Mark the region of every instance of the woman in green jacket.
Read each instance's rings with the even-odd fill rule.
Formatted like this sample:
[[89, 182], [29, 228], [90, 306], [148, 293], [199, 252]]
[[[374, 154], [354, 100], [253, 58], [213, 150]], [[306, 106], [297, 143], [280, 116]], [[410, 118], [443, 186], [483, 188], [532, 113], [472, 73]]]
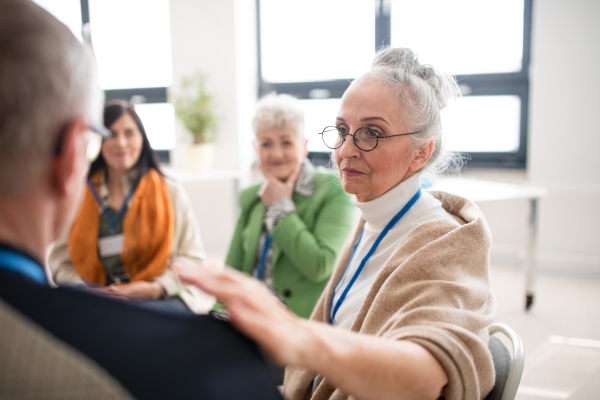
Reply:
[[303, 113], [298, 100], [288, 95], [269, 94], [260, 100], [253, 121], [255, 136], [255, 147], [259, 162], [258, 166], [264, 177], [264, 182], [245, 189], [241, 194], [240, 201], [241, 211], [226, 259], [226, 264], [260, 279], [273, 289], [293, 312], [307, 319], [330, 276], [338, 254], [353, 222], [353, 207], [335, 175], [325, 170], [315, 169], [307, 159], [307, 141], [303, 134]]

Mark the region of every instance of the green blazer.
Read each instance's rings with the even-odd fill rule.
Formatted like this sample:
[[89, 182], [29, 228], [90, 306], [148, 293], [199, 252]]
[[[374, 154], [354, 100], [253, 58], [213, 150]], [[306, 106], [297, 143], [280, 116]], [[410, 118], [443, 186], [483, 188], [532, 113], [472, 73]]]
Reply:
[[[309, 317], [332, 272], [336, 259], [353, 222], [353, 208], [348, 196], [343, 191], [336, 176], [333, 173], [315, 170], [313, 193], [309, 198], [294, 192], [292, 199], [296, 208], [296, 212], [289, 214], [276, 225], [271, 233], [273, 246], [272, 265], [273, 283], [288, 307], [296, 314], [305, 318]], [[265, 206], [257, 194], [262, 185], [258, 184], [245, 189], [241, 194], [240, 200], [241, 211], [226, 259], [226, 264], [251, 275], [257, 259], [257, 250], [264, 223]]]

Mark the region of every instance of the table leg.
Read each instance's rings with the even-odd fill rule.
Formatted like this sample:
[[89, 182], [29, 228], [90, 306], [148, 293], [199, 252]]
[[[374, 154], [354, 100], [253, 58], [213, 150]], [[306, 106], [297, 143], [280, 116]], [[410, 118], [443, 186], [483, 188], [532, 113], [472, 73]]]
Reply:
[[526, 298], [525, 309], [529, 310], [533, 304], [534, 296], [533, 285], [534, 287], [536, 260], [536, 255], [538, 212], [538, 198], [532, 198], [530, 202], [529, 231], [526, 267]]

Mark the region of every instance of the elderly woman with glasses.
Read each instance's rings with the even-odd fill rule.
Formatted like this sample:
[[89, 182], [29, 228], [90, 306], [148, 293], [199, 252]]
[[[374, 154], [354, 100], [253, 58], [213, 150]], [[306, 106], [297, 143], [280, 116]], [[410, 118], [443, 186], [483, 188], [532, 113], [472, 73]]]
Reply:
[[495, 305], [489, 285], [489, 251], [491, 240], [483, 215], [472, 202], [449, 193], [422, 191], [420, 181], [423, 172], [434, 167], [441, 157], [442, 137], [440, 112], [448, 100], [460, 93], [453, 78], [428, 65], [420, 64], [410, 49], [387, 49], [377, 54], [369, 71], [351, 83], [343, 97], [334, 128], [323, 131], [324, 142], [334, 150], [343, 188], [353, 195], [353, 203], [360, 210], [361, 220], [341, 253], [330, 281], [319, 300], [309, 321], [298, 318], [277, 304], [260, 284], [231, 271], [201, 273], [180, 269], [180, 277], [215, 295], [228, 305], [233, 324], [263, 347], [276, 362], [287, 366], [284, 385], [286, 399], [438, 399], [482, 399], [494, 384], [494, 369], [488, 346], [487, 327], [494, 319]]
[[103, 142], [98, 142], [100, 136], [91, 132], [87, 155], [97, 157], [92, 163], [88, 174], [87, 187], [79, 212], [72, 224], [55, 243], [48, 260], [54, 282], [59, 285], [78, 285], [95, 287], [106, 295], [142, 301], [151, 306], [163, 308], [200, 311], [207, 306], [198, 289], [181, 284], [171, 266], [188, 262], [194, 269], [205, 258], [199, 228], [184, 190], [179, 184], [163, 175], [142, 123], [133, 106], [125, 101], [117, 100], [106, 103], [104, 110], [104, 125], [109, 129]]
[[351, 227], [353, 208], [348, 197], [343, 191], [336, 176], [327, 170], [317, 169], [307, 160], [307, 140], [304, 136], [304, 114], [298, 99], [284, 94], [268, 94], [258, 102], [253, 120], [255, 136], [254, 144], [259, 163], [258, 167], [264, 177], [263, 183], [253, 185], [242, 192], [240, 198], [241, 211], [226, 259], [226, 264], [255, 277], [270, 286], [294, 313], [305, 318], [309, 317], [317, 300], [331, 275], [336, 258]]

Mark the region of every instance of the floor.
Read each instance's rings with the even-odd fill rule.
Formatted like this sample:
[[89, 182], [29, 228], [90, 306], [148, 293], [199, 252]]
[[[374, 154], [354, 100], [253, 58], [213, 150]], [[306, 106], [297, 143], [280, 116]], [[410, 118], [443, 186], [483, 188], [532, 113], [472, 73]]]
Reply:
[[568, 399], [577, 400], [600, 399], [600, 279], [585, 279], [566, 276], [539, 274], [536, 279], [534, 304], [529, 311], [525, 311], [524, 278], [522, 271], [514, 267], [493, 266], [491, 274], [493, 290], [498, 302], [498, 312], [497, 321], [506, 323], [516, 330], [523, 340], [526, 357], [524, 372], [516, 399], [521, 400]]

